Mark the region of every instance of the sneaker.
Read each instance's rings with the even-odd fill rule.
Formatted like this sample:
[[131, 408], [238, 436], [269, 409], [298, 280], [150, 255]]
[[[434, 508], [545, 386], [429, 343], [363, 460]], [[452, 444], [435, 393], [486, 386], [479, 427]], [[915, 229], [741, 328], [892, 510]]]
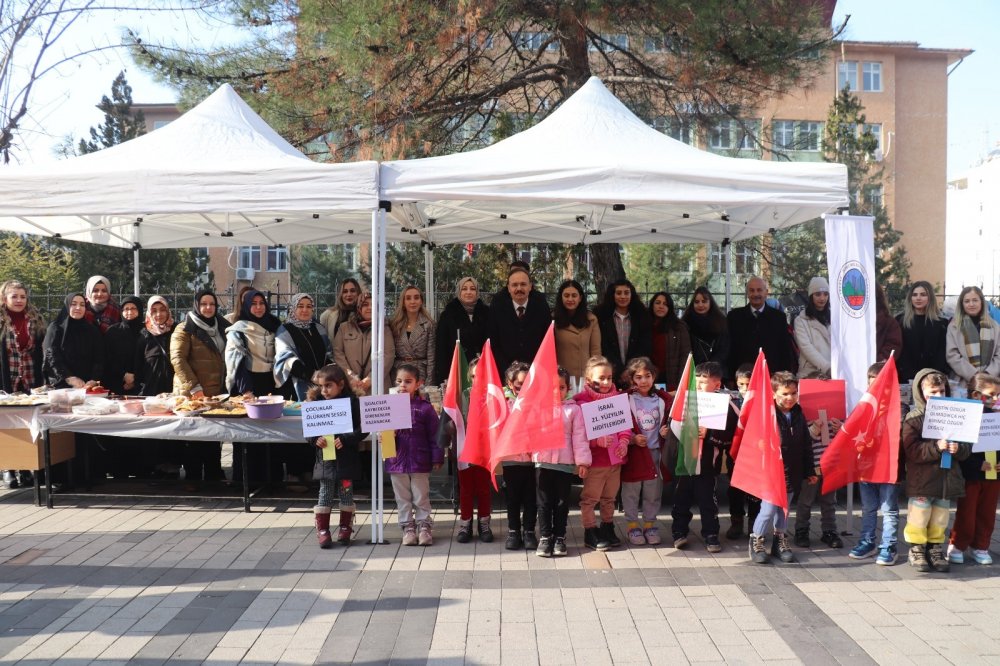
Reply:
[[838, 549], [842, 547], [843, 543], [836, 531], [828, 531], [821, 534], [821, 542], [825, 544], [831, 548]]
[[525, 550], [535, 550], [539, 548], [539, 540], [534, 531], [524, 531], [523, 536], [523, 542]]
[[488, 516], [479, 518], [478, 523], [479, 540], [484, 543], [491, 543], [495, 539], [491, 527], [491, 517]]
[[773, 541], [774, 546], [771, 548], [776, 549], [778, 558], [784, 563], [791, 563], [795, 562], [795, 556], [790, 547], [787, 535], [783, 533], [775, 533]]
[[937, 572], [942, 573], [946, 573], [950, 571], [950, 562], [946, 556], [943, 544], [939, 543], [928, 544], [927, 551], [927, 558], [932, 568]]
[[762, 535], [757, 535], [751, 534], [749, 538], [749, 556], [752, 562], [758, 564], [766, 564], [769, 560], [766, 548], [764, 543], [766, 538]]
[[505, 549], [510, 550], [521, 550], [524, 546], [524, 544], [520, 532], [516, 530], [509, 530], [507, 538], [505, 542]]
[[956, 548], [953, 544], [949, 544], [947, 550], [947, 558], [950, 563], [957, 564], [964, 564], [964, 555], [963, 551]]
[[795, 530], [793, 542], [796, 547], [809, 548], [811, 545], [808, 528], [799, 528]]
[[728, 540], [736, 540], [743, 536], [744, 532], [744, 519], [741, 517], [733, 517], [731, 520], [731, 524], [725, 535]]
[[472, 520], [459, 520], [459, 529], [455, 540], [459, 543], [467, 543], [471, 541]]
[[411, 522], [401, 526], [403, 530], [402, 543], [403, 546], [416, 546], [418, 543], [418, 537], [415, 523]]
[[924, 544], [915, 544], [910, 547], [908, 558], [909, 564], [918, 571], [923, 572], [928, 572], [932, 570], [927, 558], [926, 547]]
[[890, 547], [880, 549], [875, 561], [876, 565], [885, 566], [891, 566], [895, 564], [897, 557], [896, 546], [888, 546]]
[[567, 555], [567, 547], [565, 541], [565, 537], [556, 537], [552, 549], [552, 555], [556, 557], [562, 557]]
[[433, 545], [432, 527], [431, 523], [427, 521], [420, 522], [418, 533], [418, 546], [428, 546]]
[[992, 558], [988, 550], [973, 550], [972, 553], [973, 560], [978, 564], [983, 565], [991, 565], [993, 562]]
[[640, 529], [637, 525], [628, 529], [627, 535], [629, 543], [636, 546], [642, 545], [646, 545], [646, 540], [642, 529]]
[[878, 550], [874, 542], [863, 538], [849, 553], [848, 556], [853, 559], [864, 559], [875, 555], [876, 551]]
[[601, 531], [596, 527], [585, 528], [584, 543], [586, 547], [601, 551], [606, 551], [609, 547], [609, 545]]
[[658, 545], [662, 542], [657, 526], [651, 526], [643, 529], [643, 534], [645, 541], [648, 545]]
[[713, 534], [705, 537], [706, 548], [709, 553], [718, 553], [722, 551], [722, 547], [718, 535]]
[[535, 554], [540, 557], [551, 557], [554, 552], [554, 541], [552, 537], [544, 536], [544, 535], [538, 540], [538, 544], [535, 550]]
[[688, 545], [689, 539], [687, 534], [673, 534], [673, 547], [676, 549], [684, 549]]
[[617, 534], [615, 526], [613, 522], [606, 523], [602, 523], [599, 529], [603, 532], [603, 538], [607, 541], [609, 548], [618, 548], [623, 544]]

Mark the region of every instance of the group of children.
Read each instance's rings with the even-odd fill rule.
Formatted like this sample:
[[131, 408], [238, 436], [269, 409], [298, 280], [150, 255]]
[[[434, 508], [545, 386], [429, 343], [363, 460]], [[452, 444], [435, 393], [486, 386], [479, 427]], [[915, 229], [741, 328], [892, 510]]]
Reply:
[[[739, 457], [730, 449], [743, 397], [749, 384], [751, 367], [740, 367], [736, 378], [741, 397], [733, 398], [724, 430], [699, 429], [699, 458], [694, 474], [677, 474], [678, 438], [670, 427], [671, 395], [654, 387], [657, 367], [646, 357], [631, 360], [621, 379], [627, 387], [633, 427], [587, 440], [581, 405], [618, 394], [611, 362], [597, 355], [586, 364], [583, 390], [571, 397], [569, 373], [559, 368], [559, 389], [564, 435], [561, 447], [504, 461], [499, 471], [503, 477], [508, 521], [507, 550], [532, 549], [540, 557], [565, 556], [571, 484], [576, 476], [583, 480], [579, 506], [586, 547], [602, 551], [622, 545], [613, 522], [619, 491], [630, 545], [661, 544], [658, 524], [664, 483], [673, 480], [672, 543], [678, 550], [688, 547], [693, 504], [699, 506], [702, 540], [710, 553], [722, 551], [716, 487], [719, 474], [732, 474]], [[988, 547], [994, 525], [1000, 482], [986, 474], [996, 470], [983, 453], [972, 454], [970, 445], [922, 438], [923, 415], [928, 397], [949, 395], [949, 383], [943, 374], [927, 369], [914, 379], [914, 408], [903, 420], [900, 455], [900, 478], [904, 478], [909, 510], [903, 538], [910, 544], [909, 563], [922, 571], [945, 571], [971, 548], [976, 563], [991, 563]], [[755, 563], [795, 561], [790, 543], [808, 548], [812, 507], [818, 501], [821, 511], [821, 541], [834, 549], [843, 546], [837, 531], [835, 493], [821, 494], [819, 458], [842, 424], [834, 418], [825, 425], [807, 421], [798, 402], [798, 380], [789, 372], [776, 372], [771, 379], [789, 507], [796, 506], [793, 540], [787, 534], [788, 510], [730, 487], [731, 525], [725, 536], [732, 540], [743, 536], [743, 515], [748, 515], [749, 559]], [[429, 475], [443, 463], [443, 448], [453, 441], [453, 433], [419, 392], [422, 381], [418, 368], [404, 364], [397, 372], [396, 389], [411, 396], [412, 428], [396, 432], [396, 456], [385, 461], [396, 499], [404, 546], [433, 544]], [[316, 373], [310, 400], [351, 397], [356, 431], [333, 438], [318, 438], [315, 476], [321, 483], [315, 518], [320, 548], [333, 547], [330, 519], [335, 494], [341, 502], [337, 543], [349, 544], [353, 531], [352, 480], [357, 468], [357, 448], [361, 438], [356, 398], [339, 367], [330, 364]], [[896, 484], [862, 482], [862, 535], [848, 556], [857, 560], [875, 556], [877, 565], [892, 565], [897, 559], [898, 501]], [[460, 515], [457, 542], [471, 541], [475, 509], [479, 540], [491, 543], [491, 470], [459, 463]], [[978, 374], [970, 385], [970, 397], [981, 399], [989, 412], [1000, 393], [1000, 379]], [[723, 369], [708, 361], [695, 369], [698, 392], [722, 391]], [[530, 368], [515, 362], [505, 373], [507, 400], [514, 401]], [[947, 553], [944, 549], [952, 499], [958, 499], [958, 509]], [[322, 447], [336, 446], [336, 461], [324, 460]], [[876, 541], [877, 512], [883, 513], [883, 530]], [[883, 364], [869, 368], [869, 384], [876, 378]], [[945, 451], [956, 461], [949, 467], [941, 465]]]

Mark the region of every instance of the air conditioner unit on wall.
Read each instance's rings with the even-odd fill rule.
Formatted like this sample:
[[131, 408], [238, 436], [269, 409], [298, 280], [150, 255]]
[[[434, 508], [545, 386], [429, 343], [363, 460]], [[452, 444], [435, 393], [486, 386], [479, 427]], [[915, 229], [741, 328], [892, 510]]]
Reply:
[[236, 268], [236, 279], [238, 280], [253, 281], [255, 274], [255, 270], [252, 268], [241, 268]]

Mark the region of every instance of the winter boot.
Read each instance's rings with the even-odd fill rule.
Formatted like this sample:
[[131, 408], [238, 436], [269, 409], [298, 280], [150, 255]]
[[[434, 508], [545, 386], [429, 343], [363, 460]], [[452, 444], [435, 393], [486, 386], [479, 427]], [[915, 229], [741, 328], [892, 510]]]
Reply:
[[478, 518], [478, 532], [480, 541], [484, 543], [491, 543], [495, 539], [491, 527], [491, 517], [489, 516]]
[[459, 529], [455, 540], [459, 543], [468, 543], [471, 539], [472, 520], [459, 520]]
[[923, 572], [928, 572], [932, 569], [927, 559], [926, 546], [923, 544], [915, 544], [910, 547], [908, 558], [910, 565], [918, 571]]
[[422, 521], [419, 523], [418, 540], [418, 545], [423, 546], [428, 546], [433, 545], [432, 524], [430, 521]]
[[622, 542], [618, 536], [613, 522], [602, 523], [599, 528], [602, 534], [603, 539], [607, 542], [609, 548], [617, 548], [621, 546]]
[[750, 534], [749, 539], [748, 553], [752, 562], [758, 564], [766, 564], [769, 560], [765, 545], [765, 537], [761, 535]]
[[794, 538], [794, 546], [802, 548], [809, 548], [811, 545], [809, 531], [809, 527], [803, 528], [796, 528]]
[[330, 530], [330, 525], [331, 509], [328, 507], [316, 506], [314, 509], [314, 519], [319, 547], [323, 549], [328, 549], [333, 547], [334, 543]]
[[836, 531], [824, 531], [821, 536], [821, 541], [831, 548], [839, 549], [839, 548], [843, 547], [843, 543]]
[[590, 528], [585, 528], [584, 543], [586, 547], [601, 551], [606, 551], [609, 547], [602, 530], [596, 527], [592, 527]]
[[933, 544], [928, 544], [927, 551], [927, 558], [931, 567], [935, 571], [941, 573], [948, 573], [950, 570], [950, 564], [945, 554], [944, 547], [942, 543], [935, 543]]
[[725, 535], [728, 540], [736, 540], [743, 536], [744, 532], [744, 521], [743, 517], [733, 517], [731, 520], [731, 524]]
[[411, 521], [406, 523], [401, 524], [402, 536], [402, 546], [414, 546], [418, 544], [418, 540], [416, 526], [415, 522]]
[[772, 542], [772, 556], [778, 557], [782, 563], [790, 563], [795, 562], [795, 556], [791, 549], [787, 535], [783, 532], [779, 533], [775, 533]]
[[354, 530], [353, 525], [355, 512], [353, 507], [349, 509], [342, 508], [340, 511], [337, 543], [345, 546], [350, 544]]

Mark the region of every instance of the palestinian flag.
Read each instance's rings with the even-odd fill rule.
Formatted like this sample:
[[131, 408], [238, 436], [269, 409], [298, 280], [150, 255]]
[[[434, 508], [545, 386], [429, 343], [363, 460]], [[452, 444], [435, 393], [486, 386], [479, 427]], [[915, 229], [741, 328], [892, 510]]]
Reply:
[[700, 472], [700, 444], [698, 419], [696, 382], [694, 369], [693, 356], [689, 354], [670, 413], [670, 428], [678, 440], [678, 454], [675, 472], [677, 476], [694, 476]]
[[443, 399], [443, 410], [454, 423], [456, 428], [456, 455], [460, 457], [464, 447], [466, 436], [466, 419], [468, 412], [468, 404], [467, 400], [469, 384], [469, 373], [468, 364], [459, 341], [456, 340], [453, 358], [447, 382], [446, 392]]

